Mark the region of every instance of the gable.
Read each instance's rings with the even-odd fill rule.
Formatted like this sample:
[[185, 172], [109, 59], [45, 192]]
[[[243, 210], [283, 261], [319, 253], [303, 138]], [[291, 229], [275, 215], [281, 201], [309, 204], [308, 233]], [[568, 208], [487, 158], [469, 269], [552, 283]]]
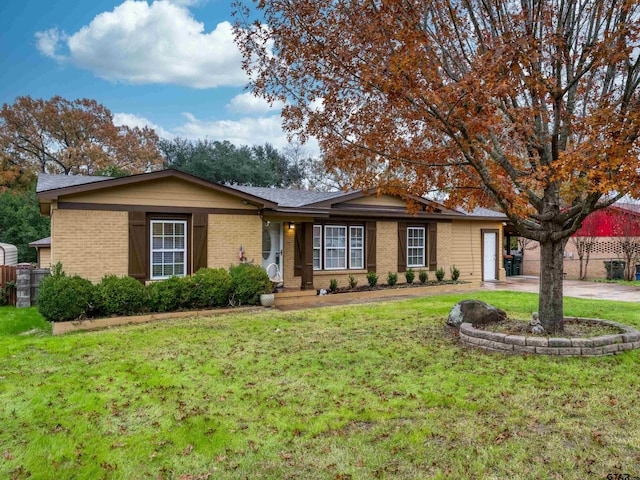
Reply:
[[390, 195], [382, 195], [378, 196], [374, 195], [367, 195], [333, 205], [337, 207], [346, 206], [376, 206], [385, 207], [406, 208], [406, 202], [402, 199], [398, 197]]
[[241, 198], [175, 177], [166, 177], [141, 182], [121, 185], [59, 196], [59, 202], [83, 203], [104, 205], [153, 206], [162, 206], [200, 208], [244, 209], [255, 210], [255, 206], [248, 203]]

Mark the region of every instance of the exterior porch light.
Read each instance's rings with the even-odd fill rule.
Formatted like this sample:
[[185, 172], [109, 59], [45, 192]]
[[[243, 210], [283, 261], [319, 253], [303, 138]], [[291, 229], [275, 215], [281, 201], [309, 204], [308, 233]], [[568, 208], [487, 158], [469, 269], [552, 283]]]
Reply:
[[296, 229], [295, 228], [295, 223], [293, 222], [289, 222], [288, 225], [290, 230]]

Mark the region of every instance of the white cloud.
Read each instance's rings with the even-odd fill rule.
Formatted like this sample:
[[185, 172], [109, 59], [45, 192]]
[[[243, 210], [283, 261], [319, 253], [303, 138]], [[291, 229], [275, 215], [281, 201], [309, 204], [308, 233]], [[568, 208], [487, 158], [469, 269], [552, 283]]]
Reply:
[[[161, 138], [172, 139], [178, 136], [192, 140], [203, 139], [208, 139], [212, 141], [228, 141], [237, 146], [246, 145], [251, 146], [269, 143], [278, 149], [282, 149], [289, 144], [286, 134], [282, 130], [280, 117], [276, 115], [253, 118], [248, 117], [237, 120], [205, 120], [199, 119], [189, 112], [184, 112], [183, 115], [186, 121], [170, 130], [164, 128], [139, 115], [128, 113], [114, 113], [113, 120], [115, 125], [126, 125], [130, 127], [151, 127]], [[305, 152], [310, 156], [318, 156], [320, 151], [316, 139], [310, 139], [305, 145]]]
[[60, 59], [64, 58], [56, 54], [58, 44], [66, 39], [65, 33], [59, 31], [57, 27], [56, 27], [40, 32], [36, 32], [35, 36], [36, 38], [36, 47], [42, 54], [48, 57], [56, 59]]
[[[53, 29], [35, 33], [39, 52], [45, 55], [60, 60], [67, 60], [81, 68], [88, 69], [101, 78], [138, 84], [162, 83], [183, 85], [195, 88], [213, 88], [219, 86], [241, 86], [247, 82], [247, 77], [241, 67], [242, 56], [234, 42], [231, 23], [225, 21], [220, 23], [210, 32], [206, 32], [202, 23], [197, 21], [185, 6], [198, 3], [192, 0], [156, 1], [150, 4], [145, 1], [127, 0], [112, 11], [99, 14], [88, 24], [70, 36]], [[58, 55], [58, 50], [65, 45], [68, 52], [64, 55]]]
[[260, 97], [257, 97], [250, 92], [246, 92], [235, 96], [225, 107], [229, 111], [235, 113], [241, 113], [250, 114], [271, 112], [280, 110], [284, 106], [283, 102], [277, 101], [271, 106], [268, 101]]
[[113, 113], [113, 123], [117, 126], [127, 126], [132, 128], [136, 127], [141, 128], [147, 127], [151, 128], [161, 137], [169, 139], [172, 139], [175, 135], [144, 117], [128, 113]]
[[[268, 143], [279, 149], [283, 148], [289, 143], [286, 136], [281, 127], [281, 119], [278, 115], [253, 118], [248, 117], [237, 120], [224, 120], [208, 121], [199, 119], [186, 111], [183, 115], [188, 121], [173, 130], [177, 135], [190, 139], [202, 139], [206, 138], [213, 141], [222, 141], [227, 140], [235, 145], [252, 145]], [[310, 139], [305, 146], [309, 156], [319, 156], [319, 147], [315, 139]]]
[[207, 0], [166, 0], [176, 5], [188, 7], [193, 6], [198, 6], [207, 3]]

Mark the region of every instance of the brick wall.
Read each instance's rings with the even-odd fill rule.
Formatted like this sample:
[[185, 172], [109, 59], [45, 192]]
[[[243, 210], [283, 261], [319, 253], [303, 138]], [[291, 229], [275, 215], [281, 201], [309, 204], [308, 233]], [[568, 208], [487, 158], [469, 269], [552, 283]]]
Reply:
[[233, 215], [212, 214], [208, 215], [208, 266], [212, 268], [227, 268], [232, 264], [239, 264], [239, 247], [243, 247], [247, 261], [253, 261], [256, 265], [261, 265], [262, 259], [262, 221], [258, 215]]
[[[605, 261], [617, 260], [623, 260], [616, 237], [598, 237], [595, 245], [590, 255], [589, 262], [587, 266], [587, 278], [606, 278], [606, 270], [604, 264]], [[580, 262], [577, 254], [577, 250], [573, 240], [570, 238], [565, 247], [565, 251], [563, 271], [568, 279], [579, 279], [579, 274]], [[523, 271], [523, 275], [539, 276], [540, 272], [540, 251], [538, 242], [532, 242], [527, 246], [532, 248], [524, 252]]]
[[[376, 270], [379, 276], [379, 283], [386, 283], [386, 278], [389, 271], [393, 272], [397, 272], [398, 268], [398, 226], [396, 221], [378, 221], [376, 227], [377, 231], [376, 246]], [[400, 283], [405, 281], [404, 274], [397, 276]]]
[[66, 273], [72, 275], [77, 274], [95, 283], [100, 281], [103, 275], [110, 274], [121, 276], [128, 274], [128, 212], [81, 210], [64, 210], [54, 209], [51, 216], [52, 230], [52, 241], [51, 264], [61, 262]]
[[[481, 248], [481, 229], [497, 229], [501, 231], [501, 226], [495, 222], [466, 221], [450, 223], [438, 223], [437, 230], [437, 245], [438, 267], [444, 268], [446, 274], [445, 278], [450, 278], [449, 266], [456, 265], [461, 271], [461, 279], [472, 281], [480, 281], [482, 265]], [[379, 276], [378, 283], [386, 283], [388, 272], [397, 272], [397, 249], [398, 245], [397, 232], [397, 221], [377, 221], [376, 255], [376, 269]], [[340, 288], [348, 286], [348, 278], [351, 273], [358, 281], [358, 285], [367, 285], [366, 270], [352, 272], [348, 271], [328, 271], [314, 272], [314, 288], [328, 288], [331, 278], [337, 279]], [[285, 227], [284, 250], [284, 276], [285, 286], [292, 288], [300, 288], [300, 278], [293, 275], [293, 262], [294, 232]], [[500, 258], [498, 272], [499, 279], [504, 279], [504, 272]], [[405, 275], [401, 272], [398, 276], [398, 283], [405, 283]], [[435, 276], [433, 272], [429, 272], [429, 278], [433, 280]], [[415, 268], [417, 282], [418, 273], [421, 268]], [[498, 242], [502, 242], [502, 235], [499, 234]]]
[[[443, 268], [445, 272], [445, 278], [449, 278], [450, 266], [456, 263], [452, 257], [452, 223], [446, 223], [442, 222], [437, 224], [436, 236], [437, 236], [437, 268]], [[430, 278], [435, 280], [435, 273], [430, 273]]]

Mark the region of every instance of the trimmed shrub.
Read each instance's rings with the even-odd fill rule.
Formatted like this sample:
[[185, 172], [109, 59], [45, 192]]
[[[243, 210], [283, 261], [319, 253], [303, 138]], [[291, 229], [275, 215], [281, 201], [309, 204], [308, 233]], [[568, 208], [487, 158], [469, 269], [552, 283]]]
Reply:
[[91, 282], [76, 275], [71, 277], [65, 275], [62, 271], [58, 270], [56, 275], [52, 275], [44, 278], [41, 283], [38, 294], [37, 301], [37, 306], [38, 310], [46, 320], [54, 322], [75, 320], [83, 317], [92, 311], [93, 307], [92, 302], [95, 288]]
[[376, 286], [379, 278], [376, 272], [368, 272], [366, 275], [369, 286], [370, 287], [372, 288]]
[[145, 303], [148, 310], [154, 312], [166, 312], [175, 311], [183, 308], [186, 304], [189, 280], [186, 278], [173, 276], [168, 279], [154, 282], [147, 285], [145, 289]]
[[445, 274], [445, 273], [443, 268], [438, 268], [435, 272], [436, 277], [438, 281], [438, 282], [442, 282], [444, 278]]
[[421, 284], [426, 284], [428, 281], [428, 274], [426, 270], [420, 270], [419, 273], [419, 280]]
[[131, 277], [126, 276], [120, 277], [113, 275], [105, 275], [102, 279], [100, 283], [96, 285], [94, 295], [94, 300], [96, 312], [101, 315], [132, 315], [141, 312], [144, 302], [144, 286], [138, 281]]
[[231, 296], [233, 305], [254, 305], [258, 303], [260, 295], [267, 292], [271, 292], [271, 282], [265, 270], [260, 266], [250, 263], [245, 263], [230, 267], [231, 287], [232, 291]]
[[354, 275], [350, 274], [348, 278], [348, 282], [351, 289], [355, 289], [358, 283], [358, 281]]
[[228, 305], [231, 292], [231, 278], [228, 271], [222, 268], [202, 268], [190, 278], [188, 296], [188, 305], [192, 308], [207, 308], [224, 306]]
[[450, 267], [451, 280], [456, 281], [459, 279], [460, 274], [460, 270], [454, 265]]
[[333, 277], [330, 281], [329, 288], [330, 292], [335, 293], [338, 289], [338, 280], [334, 278]]
[[387, 280], [387, 284], [390, 286], [395, 286], [397, 283], [398, 277], [397, 273], [389, 272], [388, 273]]
[[406, 281], [408, 284], [412, 284], [414, 281], [415, 277], [415, 273], [413, 269], [408, 269], [404, 273]]

